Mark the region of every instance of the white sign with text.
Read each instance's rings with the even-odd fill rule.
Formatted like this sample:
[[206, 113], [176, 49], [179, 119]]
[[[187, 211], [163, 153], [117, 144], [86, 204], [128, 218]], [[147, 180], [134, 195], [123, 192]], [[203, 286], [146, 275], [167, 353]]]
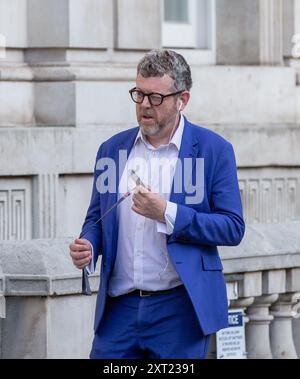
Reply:
[[218, 331], [216, 335], [217, 347], [217, 359], [246, 359], [247, 355], [245, 345], [245, 330], [244, 323], [243, 310], [230, 310], [228, 318], [229, 327], [225, 329]]

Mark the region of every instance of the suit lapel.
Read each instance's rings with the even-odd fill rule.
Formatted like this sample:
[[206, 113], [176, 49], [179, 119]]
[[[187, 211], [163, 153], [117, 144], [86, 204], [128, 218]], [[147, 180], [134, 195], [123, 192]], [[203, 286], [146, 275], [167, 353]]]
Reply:
[[193, 134], [191, 126], [185, 117], [184, 129], [179, 153], [173, 181], [170, 196], [170, 201], [179, 204], [185, 204], [185, 199], [187, 186], [189, 186], [192, 182], [197, 157], [199, 148], [198, 147], [198, 142]]
[[[140, 129], [136, 128], [129, 132], [130, 134], [122, 139], [122, 140], [114, 146], [112, 146], [112, 155], [109, 157], [115, 162], [116, 168], [116, 188], [115, 186], [116, 191], [109, 193], [107, 201], [107, 210], [117, 201], [118, 197], [118, 190], [120, 179], [123, 173], [128, 157], [130, 153], [139, 130]], [[115, 217], [116, 215], [116, 208], [110, 213]], [[120, 152], [122, 151], [123, 160], [120, 160]]]
[[[136, 128], [131, 131], [118, 143], [111, 147], [112, 155], [109, 157], [114, 160], [116, 167], [116, 191], [107, 194], [106, 210], [113, 206], [118, 200], [118, 190], [120, 179], [125, 167], [125, 165], [137, 135], [139, 129]], [[111, 253], [108, 254], [108, 258], [111, 263], [111, 268], [115, 260], [117, 249], [118, 232], [117, 217], [117, 208], [114, 208], [107, 216], [104, 222], [108, 226], [105, 229], [106, 236], [109, 243], [108, 249]], [[122, 154], [126, 157], [125, 161], [120, 167], [119, 156], [119, 152], [123, 150]]]

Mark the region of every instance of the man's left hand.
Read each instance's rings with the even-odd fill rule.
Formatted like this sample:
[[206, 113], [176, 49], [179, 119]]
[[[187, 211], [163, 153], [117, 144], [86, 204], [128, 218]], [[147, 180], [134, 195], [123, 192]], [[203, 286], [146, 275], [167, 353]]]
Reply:
[[132, 210], [137, 213], [143, 216], [160, 222], [165, 223], [165, 219], [164, 215], [166, 208], [167, 204], [166, 200], [161, 197], [158, 193], [152, 192], [150, 188], [146, 188], [142, 186], [137, 186], [134, 191], [133, 198], [133, 203]]

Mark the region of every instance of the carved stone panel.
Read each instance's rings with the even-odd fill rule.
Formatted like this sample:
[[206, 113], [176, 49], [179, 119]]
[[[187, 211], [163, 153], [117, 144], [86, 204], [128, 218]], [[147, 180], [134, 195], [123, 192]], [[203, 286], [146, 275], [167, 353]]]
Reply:
[[30, 239], [32, 236], [32, 211], [31, 188], [31, 180], [26, 178], [22, 179], [16, 178], [12, 179], [6, 178], [0, 178], [0, 240], [19, 240]]
[[299, 194], [300, 188], [300, 169], [281, 169], [273, 168], [267, 169], [263, 168], [261, 169], [243, 169], [239, 170], [239, 181], [240, 191], [246, 222], [251, 224], [260, 223], [276, 223], [296, 220], [300, 218], [300, 198]]

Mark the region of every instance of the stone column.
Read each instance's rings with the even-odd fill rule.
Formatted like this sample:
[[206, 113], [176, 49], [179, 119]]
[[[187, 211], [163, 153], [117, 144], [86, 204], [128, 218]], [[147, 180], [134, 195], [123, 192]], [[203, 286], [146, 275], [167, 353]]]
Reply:
[[[293, 337], [294, 343], [298, 358], [300, 358], [300, 301], [298, 300], [296, 304], [293, 306], [292, 311], [292, 315], [294, 318], [292, 322], [293, 333]], [[300, 292], [300, 268], [294, 268], [287, 270], [287, 291], [292, 292]]]
[[293, 338], [298, 358], [300, 358], [300, 300], [293, 308], [293, 315], [294, 319], [293, 322]]
[[233, 309], [243, 309], [244, 313], [244, 320], [245, 324], [249, 322], [249, 319], [246, 313], [246, 311], [253, 303], [255, 299], [254, 297], [248, 297], [246, 298], [240, 298], [236, 300], [234, 300], [230, 302], [231, 306], [230, 308]]
[[273, 316], [269, 314], [269, 308], [278, 298], [278, 294], [286, 292], [286, 274], [285, 270], [269, 270], [262, 272], [262, 296], [256, 297], [253, 305], [247, 309], [247, 313], [249, 320], [246, 330], [249, 358], [258, 359], [271, 359], [272, 355], [270, 343], [269, 328], [270, 323], [273, 319]]
[[5, 305], [4, 288], [4, 278], [1, 274], [1, 265], [0, 268], [0, 319], [3, 318], [5, 318], [6, 313], [5, 310]]
[[[232, 302], [238, 298], [238, 291], [239, 281], [242, 280], [243, 275], [237, 274], [233, 274], [231, 275], [226, 275], [225, 278], [226, 282], [226, 286], [228, 301], [228, 308]], [[217, 355], [216, 336], [216, 334], [212, 334], [210, 341], [210, 344], [208, 350], [207, 359], [216, 359]]]
[[[293, 15], [294, 17], [292, 21], [293, 21], [294, 30], [294, 34], [300, 34], [300, 5], [299, 1], [295, 0], [292, 1], [294, 2], [290, 4], [291, 9], [292, 8], [290, 11]], [[288, 0], [290, 1], [292, 0]]]
[[2, 357], [2, 318], [3, 320], [6, 316], [6, 310], [5, 306], [6, 306], [4, 294], [4, 279], [2, 275], [1, 276], [2, 272], [1, 261], [0, 262], [0, 360]]
[[58, 218], [58, 174], [41, 174], [36, 176], [33, 184], [33, 195], [34, 199], [33, 206], [34, 215], [33, 238], [54, 238], [57, 236]]
[[[296, 7], [295, 0], [285, 0], [283, 3], [283, 47], [284, 57], [288, 59], [292, 57], [292, 51], [293, 47], [292, 42], [293, 35], [296, 34], [295, 23], [296, 20], [295, 5]], [[296, 0], [296, 3], [299, 2]]]
[[297, 88], [296, 89], [296, 123], [299, 124], [300, 122], [300, 58], [300, 2], [297, 0], [285, 0], [285, 11], [284, 18], [285, 16], [284, 29], [284, 54], [288, 64], [293, 67], [296, 73]]
[[125, 2], [122, 0], [116, 0], [116, 9], [117, 25], [115, 39], [115, 47], [119, 49], [132, 50], [146, 50], [161, 47], [162, 41], [162, 2], [159, 0], [126, 0]]
[[[28, 47], [25, 52], [25, 60], [29, 63], [35, 77], [34, 94], [34, 111], [35, 123], [39, 126], [76, 126], [79, 120], [76, 119], [83, 105], [86, 107], [95, 98], [99, 99], [99, 84], [81, 79], [79, 84], [77, 80], [79, 75], [75, 74], [70, 67], [76, 66], [81, 68], [81, 72], [93, 62], [93, 67], [100, 63], [103, 53], [113, 46], [113, 2], [109, 0], [28, 0]], [[84, 105], [81, 95], [80, 90], [84, 91]], [[89, 109], [87, 114], [94, 114]], [[93, 119], [90, 123], [96, 124]], [[94, 94], [96, 88], [98, 93]]]
[[236, 300], [234, 300], [230, 302], [231, 306], [231, 309], [242, 309], [243, 311], [243, 316], [245, 328], [245, 346], [246, 350], [245, 352], [247, 359], [248, 357], [248, 351], [249, 351], [248, 347], [249, 343], [248, 343], [246, 331], [247, 331], [247, 325], [249, 321], [249, 319], [247, 315], [247, 310], [253, 303], [255, 298], [253, 297], [247, 297], [245, 298], [240, 298]]
[[[284, 25], [284, 54], [290, 66], [294, 67], [297, 75], [297, 83], [299, 87], [300, 81], [300, 64], [299, 60], [300, 54], [300, 5], [299, 1], [295, 0], [287, 0], [285, 4]], [[298, 87], [297, 97], [298, 95], [298, 108], [300, 107], [300, 93]], [[300, 113], [299, 108], [298, 110], [298, 117], [300, 120]]]
[[[108, 0], [28, 0], [28, 44], [31, 49], [44, 49], [39, 51], [39, 57], [48, 59], [55, 58], [55, 60], [64, 60], [65, 54], [65, 49], [79, 48], [90, 49], [107, 49], [111, 43], [112, 35], [112, 1]], [[34, 58], [34, 51], [32, 51], [32, 58]]]
[[5, 318], [5, 298], [3, 294], [0, 294], [0, 319], [3, 318]]
[[[33, 85], [29, 82], [30, 74], [24, 64], [24, 50], [28, 44], [27, 21], [27, 0], [2, 0], [0, 3], [0, 37], [5, 43], [5, 52], [1, 51], [0, 58], [0, 128], [2, 133], [2, 126], [7, 127], [21, 124], [22, 126], [34, 124], [33, 103]], [[18, 80], [22, 76], [22, 81]]]
[[292, 330], [293, 311], [293, 307], [300, 298], [300, 293], [288, 293], [280, 295], [278, 300], [271, 308], [271, 314], [275, 317], [270, 327], [271, 336], [271, 346], [274, 359], [297, 359], [297, 355], [296, 350], [294, 344]]
[[[247, 272], [249, 273], [244, 273], [238, 289], [239, 297], [237, 300], [231, 302], [231, 307], [236, 308], [241, 308], [246, 312], [246, 317], [244, 317], [245, 325], [245, 332], [247, 332], [247, 323], [250, 321], [247, 315], [247, 311], [248, 307], [252, 305], [254, 301], [255, 297], [262, 295], [262, 272]], [[247, 338], [247, 334], [245, 333], [246, 342], [246, 350], [248, 355], [249, 345]], [[252, 352], [252, 348], [250, 344], [250, 349]]]
[[282, 44], [283, 24], [283, 17], [282, 0], [218, 0], [216, 3], [216, 21], [217, 29], [216, 33], [217, 63], [228, 65], [232, 64], [241, 65], [253, 65], [266, 64], [271, 65], [283, 63], [283, 48]]
[[268, 65], [276, 64], [283, 65], [283, 0], [259, 0], [260, 28], [260, 63]]
[[5, 38], [6, 42], [8, 59], [18, 60], [22, 60], [22, 54], [21, 50], [27, 46], [27, 16], [26, 14], [27, 0], [2, 0], [0, 3], [0, 22], [1, 28], [0, 32]]
[[269, 330], [269, 326], [274, 317], [269, 314], [269, 307], [278, 299], [278, 295], [274, 294], [272, 295], [262, 296], [255, 298], [254, 304], [247, 308], [247, 314], [249, 321], [246, 327], [246, 337], [248, 357], [250, 359], [271, 359], [272, 355], [270, 343]]

